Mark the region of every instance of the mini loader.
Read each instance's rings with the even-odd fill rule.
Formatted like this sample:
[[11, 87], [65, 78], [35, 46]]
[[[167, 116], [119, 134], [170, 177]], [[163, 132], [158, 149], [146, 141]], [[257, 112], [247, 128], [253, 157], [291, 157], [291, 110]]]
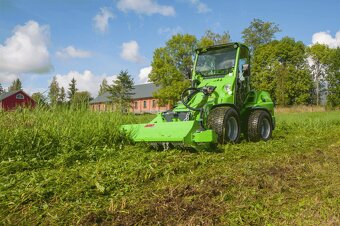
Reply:
[[237, 143], [242, 132], [245, 138], [250, 141], [270, 140], [275, 125], [274, 108], [274, 104], [268, 92], [260, 91], [250, 90], [250, 57], [248, 47], [240, 43], [235, 42], [221, 45], [217, 45], [206, 48], [197, 49], [193, 68], [191, 81], [192, 81], [191, 87], [184, 90], [181, 95], [181, 101], [172, 110], [160, 113], [150, 122], [145, 124], [139, 124], [123, 125], [121, 129], [129, 134], [132, 139], [136, 142], [146, 142], [156, 149], [166, 149], [174, 147], [191, 147], [197, 149], [213, 148], [218, 144]]

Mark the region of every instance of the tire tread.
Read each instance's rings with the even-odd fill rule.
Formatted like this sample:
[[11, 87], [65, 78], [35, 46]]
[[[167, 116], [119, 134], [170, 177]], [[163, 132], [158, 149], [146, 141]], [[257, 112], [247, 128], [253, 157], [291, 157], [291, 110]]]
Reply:
[[[215, 131], [218, 137], [218, 143], [223, 144], [227, 142], [227, 140], [225, 132], [225, 118], [228, 111], [234, 110], [236, 113], [237, 114], [236, 110], [235, 110], [231, 107], [225, 106], [223, 107], [219, 107], [212, 109], [209, 113], [207, 123], [207, 127]], [[235, 143], [238, 142], [239, 138], [239, 134], [238, 137]], [[238, 124], [240, 127], [239, 119], [236, 120], [238, 120]]]
[[[265, 114], [261, 117], [268, 117], [271, 123], [270, 115], [265, 111], [261, 110], [256, 110], [251, 112], [248, 118], [247, 129], [247, 131], [246, 135], [248, 140], [251, 141], [256, 142], [262, 140], [262, 137], [259, 131], [260, 129], [260, 119], [262, 114]], [[271, 129], [272, 131], [272, 127], [271, 125]]]

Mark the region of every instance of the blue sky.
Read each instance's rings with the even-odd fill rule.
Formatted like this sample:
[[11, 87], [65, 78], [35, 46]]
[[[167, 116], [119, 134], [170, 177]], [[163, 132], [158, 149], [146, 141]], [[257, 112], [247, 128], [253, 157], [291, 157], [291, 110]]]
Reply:
[[288, 35], [309, 45], [316, 42], [324, 43], [334, 47], [340, 46], [340, 15], [340, 1], [336, 0], [299, 0], [276, 1], [272, 0], [241, 0], [235, 1], [209, 0], [104, 0], [100, 1], [90, 0], [15, 0], [0, 0], [0, 83], [6, 88], [14, 78], [19, 77], [23, 82], [24, 87], [29, 93], [46, 90], [53, 76], [57, 76], [58, 83], [66, 88], [72, 77], [76, 78], [80, 90], [88, 90], [95, 96], [102, 78], [106, 78], [110, 81], [122, 70], [128, 70], [133, 76], [136, 84], [145, 82], [147, 74], [150, 70], [150, 65], [154, 49], [162, 46], [171, 35], [177, 33], [188, 33], [201, 37], [206, 30], [210, 29], [215, 32], [229, 31], [232, 41], [242, 41], [242, 30], [247, 27], [254, 18], [273, 22], [279, 25], [282, 31], [277, 34], [277, 39]]

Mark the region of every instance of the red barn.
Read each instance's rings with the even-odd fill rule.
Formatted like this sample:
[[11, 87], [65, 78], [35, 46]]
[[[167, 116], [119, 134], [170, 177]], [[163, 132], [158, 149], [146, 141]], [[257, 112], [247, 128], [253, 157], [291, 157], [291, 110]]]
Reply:
[[15, 109], [15, 108], [20, 106], [23, 107], [27, 107], [34, 108], [36, 105], [35, 101], [27, 94], [24, 91], [20, 90], [16, 90], [18, 91], [12, 91], [0, 94], [0, 111], [3, 110], [5, 111]]

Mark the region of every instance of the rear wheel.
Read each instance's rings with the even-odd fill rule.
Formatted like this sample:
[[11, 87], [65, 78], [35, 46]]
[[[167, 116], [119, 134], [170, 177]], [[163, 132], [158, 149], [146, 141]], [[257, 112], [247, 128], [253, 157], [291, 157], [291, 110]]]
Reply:
[[215, 131], [218, 137], [218, 143], [223, 144], [228, 143], [226, 142], [236, 143], [239, 141], [240, 135], [240, 124], [239, 117], [237, 112], [234, 108], [230, 107], [217, 107], [209, 112], [207, 123], [207, 127]]
[[254, 142], [262, 140], [266, 141], [270, 139], [272, 135], [272, 128], [271, 117], [269, 113], [263, 110], [255, 110], [249, 115], [247, 129], [247, 137], [249, 141], [253, 141]]

